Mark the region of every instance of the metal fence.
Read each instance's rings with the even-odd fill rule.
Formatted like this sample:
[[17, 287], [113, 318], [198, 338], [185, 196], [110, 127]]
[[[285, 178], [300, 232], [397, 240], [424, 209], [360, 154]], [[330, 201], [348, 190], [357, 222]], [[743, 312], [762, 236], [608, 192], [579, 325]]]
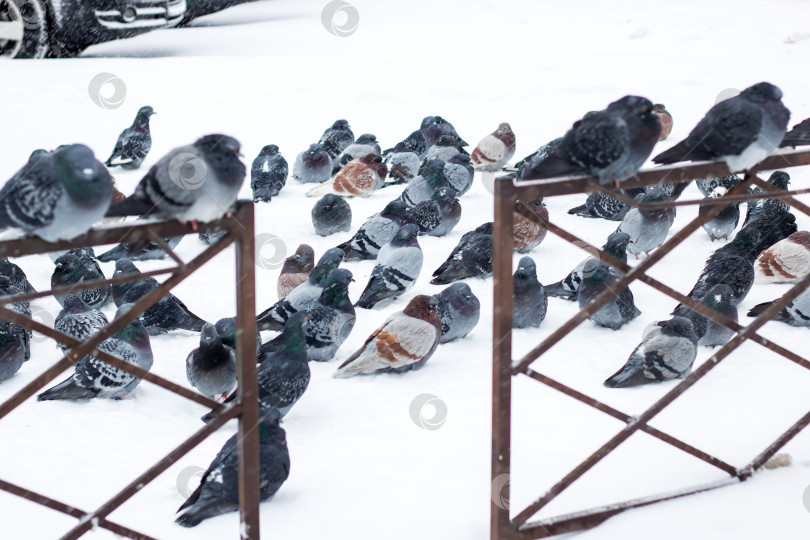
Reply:
[[[810, 411], [741, 467], [737, 467], [649, 425], [650, 421], [747, 340], [758, 344], [809, 370], [809, 360], [768, 340], [756, 332], [810, 285], [810, 276], [805, 277], [745, 327], [649, 276], [647, 271], [695, 231], [718, 214], [731, 202], [768, 198], [784, 199], [796, 210], [810, 216], [810, 207], [793, 197], [810, 190], [782, 191], [759, 178], [758, 171], [782, 169], [810, 164], [810, 151], [791, 151], [770, 156], [746, 174], [741, 182], [721, 198], [641, 203], [600, 184], [596, 177], [571, 177], [517, 183], [507, 177], [496, 179], [494, 187], [495, 201], [493, 266], [494, 280], [492, 421], [492, 484], [490, 536], [493, 540], [536, 539], [592, 528], [610, 517], [626, 510], [709, 490], [746, 480], [810, 423]], [[634, 280], [643, 282], [709, 319], [735, 331], [734, 337], [639, 416], [627, 414], [543, 374], [536, 364], [556, 344], [590, 316], [612, 300]], [[623, 273], [622, 277], [522, 358], [512, 360], [513, 241], [512, 227], [515, 211], [547, 228], [551, 232], [593, 255], [597, 252], [602, 260]], [[512, 514], [510, 506], [511, 455], [512, 377], [526, 376], [627, 424], [619, 432], [526, 507]], [[728, 474], [723, 480], [535, 521], [531, 518], [631, 436], [639, 430]], [[631, 267], [536, 214], [520, 201], [600, 190], [639, 208], [656, 208], [708, 203], [714, 205], [676, 233], [635, 267]], [[703, 178], [730, 175], [726, 163], [704, 162], [660, 167], [643, 171], [622, 183], [622, 188], [681, 183]], [[747, 193], [750, 186], [759, 186], [764, 194]]]
[[[256, 357], [254, 210], [253, 202], [239, 201], [230, 214], [215, 222], [202, 224], [197, 228], [175, 221], [141, 222], [94, 229], [76, 239], [51, 243], [32, 236], [0, 242], [0, 257], [13, 257], [125, 242], [154, 241], [165, 250], [175, 265], [166, 268], [133, 275], [123, 275], [105, 280], [90, 281], [40, 292], [0, 298], [0, 317], [71, 347], [65, 356], [0, 405], [0, 420], [89, 353], [106, 363], [185, 398], [218, 411], [213, 419], [95, 510], [87, 511], [0, 479], [0, 489], [78, 519], [76, 525], [62, 536], [63, 540], [79, 538], [96, 525], [123, 537], [147, 540], [151, 537], [107, 519], [110, 514], [232, 418], [239, 418], [238, 428], [240, 533], [243, 539], [259, 540], [259, 456]], [[182, 281], [199, 269], [232, 243], [235, 244], [237, 316], [237, 398], [233, 404], [224, 406], [202, 395], [99, 350], [100, 344], [130, 323]], [[39, 322], [10, 310], [9, 304], [47, 296], [134, 281], [158, 275], [169, 275], [163, 283], [133, 304], [130, 310], [87, 339], [80, 342]], [[225, 235], [186, 263], [164, 243], [163, 238], [226, 230]]]

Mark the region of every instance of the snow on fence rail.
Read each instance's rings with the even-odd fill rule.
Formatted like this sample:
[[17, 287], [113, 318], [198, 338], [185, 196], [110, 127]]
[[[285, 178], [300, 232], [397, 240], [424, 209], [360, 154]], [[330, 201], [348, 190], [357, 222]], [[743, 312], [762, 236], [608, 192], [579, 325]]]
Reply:
[[[258, 431], [253, 429], [258, 423], [258, 406], [256, 376], [256, 344], [254, 238], [254, 208], [252, 202], [239, 201], [231, 215], [212, 223], [200, 224], [198, 228], [175, 221], [144, 222], [94, 229], [72, 240], [51, 243], [32, 236], [0, 242], [0, 257], [21, 256], [125, 242], [155, 241], [177, 265], [159, 270], [85, 282], [41, 292], [0, 297], [0, 317], [71, 347], [64, 357], [0, 405], [0, 420], [89, 353], [108, 364], [219, 412], [213, 419], [95, 510], [89, 512], [0, 479], [0, 489], [78, 519], [77, 524], [63, 536], [63, 540], [76, 539], [97, 526], [124, 537], [142, 540], [153, 540], [149, 536], [108, 520], [108, 516], [168, 468], [234, 417], [239, 418], [239, 498], [241, 539], [259, 540], [259, 450]], [[200, 394], [97, 349], [101, 343], [123, 328], [166, 295], [170, 290], [208, 262], [232, 243], [236, 246], [236, 270], [237, 326], [243, 331], [237, 334], [237, 398], [234, 404], [224, 406]], [[82, 342], [10, 309], [10, 304], [60, 293], [74, 292], [166, 274], [170, 275], [163, 283], [133, 304], [131, 308], [98, 332]], [[226, 230], [225, 235], [190, 261], [184, 263], [162, 238]]]
[[[810, 285], [810, 274], [798, 282], [786, 294], [774, 302], [747, 326], [743, 326], [651, 277], [646, 272], [694, 232], [733, 202], [769, 198], [785, 199], [794, 209], [810, 216], [810, 207], [793, 197], [809, 190], [783, 191], [758, 178], [757, 172], [810, 165], [810, 151], [789, 151], [772, 155], [745, 174], [743, 180], [722, 197], [710, 200], [671, 201], [642, 203], [601, 185], [596, 177], [567, 177], [544, 180], [516, 182], [513, 176], [500, 177], [494, 182], [495, 210], [493, 233], [493, 273], [494, 277], [491, 506], [490, 537], [494, 540], [525, 540], [548, 537], [595, 527], [610, 517], [626, 510], [709, 490], [746, 480], [810, 423], [809, 411], [742, 468], [738, 468], [649, 425], [651, 420], [747, 340], [767, 348], [810, 370], [809, 360], [762, 337], [756, 332]], [[732, 339], [639, 416], [629, 415], [541, 373], [533, 364], [592, 314], [611, 301], [635, 279], [647, 284], [707, 318], [734, 331]], [[513, 273], [513, 211], [521, 214], [593, 256], [597, 253], [602, 260], [622, 272], [623, 276], [521, 359], [512, 359]], [[627, 424], [618, 433], [530, 504], [511, 517], [509, 500], [511, 465], [512, 377], [524, 375]], [[616, 503], [537, 521], [528, 521], [538, 512], [637, 431], [642, 431], [675, 448], [722, 470], [730, 476], [720, 481]], [[540, 198], [595, 191], [604, 192], [634, 207], [655, 208], [703, 204], [713, 205], [670, 238], [635, 267], [631, 267], [535, 213], [520, 201], [532, 201]], [[683, 182], [731, 174], [724, 162], [700, 162], [662, 167], [641, 171], [621, 184], [622, 189]], [[762, 194], [745, 194], [753, 184], [764, 190]]]

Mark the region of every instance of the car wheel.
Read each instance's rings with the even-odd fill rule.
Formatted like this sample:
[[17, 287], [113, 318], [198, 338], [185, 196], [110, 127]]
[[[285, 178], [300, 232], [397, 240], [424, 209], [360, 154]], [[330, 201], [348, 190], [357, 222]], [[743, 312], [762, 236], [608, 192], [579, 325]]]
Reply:
[[48, 31], [47, 10], [43, 0], [0, 0], [0, 56], [5, 56], [13, 58], [44, 58], [48, 52]]

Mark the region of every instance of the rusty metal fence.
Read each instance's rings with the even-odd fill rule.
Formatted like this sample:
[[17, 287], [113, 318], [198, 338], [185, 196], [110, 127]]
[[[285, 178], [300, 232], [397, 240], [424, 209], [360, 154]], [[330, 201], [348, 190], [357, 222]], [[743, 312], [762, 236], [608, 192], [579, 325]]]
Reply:
[[[791, 151], [770, 156], [746, 174], [740, 183], [718, 199], [640, 203], [600, 184], [596, 177], [570, 177], [538, 181], [516, 182], [510, 177], [497, 178], [494, 185], [495, 204], [493, 266], [494, 284], [493, 344], [491, 511], [490, 536], [493, 540], [525, 540], [548, 537], [595, 527], [610, 517], [626, 510], [709, 490], [746, 480], [810, 423], [810, 411], [804, 415], [742, 467], [737, 467], [649, 425], [650, 421], [746, 341], [754, 342], [809, 370], [809, 360], [768, 340], [756, 332], [810, 285], [810, 276], [804, 277], [749, 324], [743, 326], [651, 277], [646, 272], [690, 235], [722, 211], [729, 203], [764, 198], [777, 198], [786, 201], [796, 210], [810, 216], [810, 207], [793, 197], [810, 190], [782, 191], [757, 177], [757, 172], [810, 165], [810, 151]], [[639, 416], [627, 414], [543, 374], [535, 362], [591, 315], [611, 301], [634, 280], [641, 281], [709, 319], [734, 331], [734, 337]], [[592, 255], [597, 251], [602, 260], [623, 273], [622, 277], [522, 358], [513, 361], [512, 352], [513, 244], [512, 227], [515, 211]], [[512, 513], [509, 503], [511, 463], [512, 378], [521, 374], [625, 423], [625, 427], [526, 507]], [[636, 432], [643, 432], [726, 473], [728, 477], [723, 480], [530, 522], [532, 517]], [[561, 195], [593, 192], [602, 191], [640, 209], [705, 204], [714, 205], [692, 221], [633, 268], [533, 212], [520, 202]], [[731, 174], [724, 162], [704, 162], [660, 167], [643, 171], [622, 183], [622, 188], [681, 183], [703, 178], [725, 176]], [[765, 193], [757, 194], [747, 193], [750, 186], [758, 186]]]
[[[253, 202], [239, 201], [231, 214], [215, 222], [202, 224], [197, 228], [175, 221], [141, 222], [94, 229], [76, 239], [51, 243], [34, 237], [26, 237], [0, 242], [0, 257], [13, 257], [125, 242], [154, 241], [165, 250], [175, 265], [163, 269], [58, 287], [51, 290], [0, 298], [0, 317], [71, 347], [65, 356], [9, 398], [0, 404], [0, 420], [85, 356], [91, 354], [108, 364], [217, 412], [213, 419], [95, 510], [87, 511], [1, 479], [0, 489], [46, 507], [77, 518], [77, 524], [62, 536], [63, 540], [77, 539], [97, 525], [125, 538], [148, 540], [152, 537], [109, 520], [108, 516], [191, 450], [235, 416], [240, 420], [238, 426], [240, 534], [243, 539], [259, 540], [259, 466], [258, 409], [256, 374], [256, 353], [254, 211]], [[202, 395], [99, 350], [99, 345], [139, 316], [181, 282], [233, 243], [235, 246], [236, 262], [237, 358], [237, 399], [232, 405], [224, 406]], [[10, 309], [8, 304], [59, 294], [134, 281], [158, 275], [170, 275], [163, 283], [133, 304], [131, 309], [98, 332], [82, 342]], [[166, 245], [162, 238], [225, 231], [225, 235], [187, 263]]]

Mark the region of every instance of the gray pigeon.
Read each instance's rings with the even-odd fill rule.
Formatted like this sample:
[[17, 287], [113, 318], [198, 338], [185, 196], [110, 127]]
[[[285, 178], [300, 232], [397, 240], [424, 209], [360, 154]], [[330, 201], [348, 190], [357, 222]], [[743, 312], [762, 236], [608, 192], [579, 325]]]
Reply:
[[684, 161], [724, 161], [731, 172], [746, 171], [771, 154], [781, 143], [787, 130], [790, 113], [781, 102], [782, 91], [771, 83], [763, 82], [749, 87], [736, 96], [718, 103], [711, 108], [690, 133], [687, 138], [668, 150], [656, 156], [653, 161], [660, 164], [669, 164]]
[[[30, 343], [32, 336], [32, 331], [14, 323], [10, 323], [3, 328], [5, 332], [19, 335], [23, 347], [24, 357], [24, 361], [29, 360], [31, 355]], [[0, 276], [0, 297], [16, 296], [22, 294], [22, 290], [12, 284], [10, 280], [4, 276]], [[7, 306], [13, 311], [30, 319], [31, 315], [30, 303], [27, 301], [13, 303]]]
[[11, 284], [24, 293], [36, 293], [36, 291], [30, 284], [24, 271], [17, 265], [9, 261], [7, 257], [0, 257], [0, 276], [4, 276], [8, 278]]
[[[102, 254], [98, 256], [98, 260], [102, 262], [112, 262], [124, 257], [134, 261], [157, 260], [166, 258], [168, 255], [160, 245], [153, 241], [133, 243], [122, 243]], [[163, 240], [173, 251], [184, 236], [165, 237]]]
[[434, 296], [438, 302], [436, 310], [440, 317], [442, 325], [442, 334], [439, 343], [445, 343], [463, 338], [469, 334], [478, 323], [480, 318], [480, 301], [472, 292], [469, 286], [465, 283], [454, 283]]
[[371, 134], [363, 134], [357, 138], [355, 142], [347, 146], [334, 161], [333, 166], [333, 175], [337, 173], [341, 168], [351, 161], [365, 156], [371, 154], [381, 156], [381, 150], [375, 135]]
[[[637, 257], [642, 253], [647, 254], [663, 244], [674, 221], [674, 207], [668, 208], [645, 209], [633, 208], [628, 211], [616, 231], [623, 232], [630, 236], [630, 241], [627, 247], [627, 252]], [[642, 197], [642, 202], [659, 202], [666, 199], [662, 186], [654, 186]]]
[[251, 169], [251, 187], [254, 202], [270, 202], [272, 198], [277, 195], [286, 184], [288, 173], [288, 164], [286, 160], [279, 152], [279, 148], [272, 144], [263, 147], [258, 156], [254, 159]]
[[493, 247], [492, 222], [488, 222], [471, 231], [464, 234], [444, 263], [433, 272], [431, 283], [436, 285], [447, 284], [470, 277], [486, 277], [492, 274], [492, 257]]
[[[304, 311], [307, 321], [305, 333], [306, 352], [307, 360], [323, 362], [331, 360], [352, 331], [356, 319], [355, 310], [349, 298], [348, 290], [349, 284], [353, 281], [351, 272], [347, 270], [338, 268], [330, 272], [325, 286], [321, 295], [316, 303]], [[269, 352], [283, 346], [283, 339], [279, 337], [265, 344], [264, 350]]]
[[439, 138], [444, 136], [453, 141], [454, 144], [460, 147], [468, 146], [467, 142], [461, 139], [453, 125], [449, 122], [440, 116], [426, 116], [420, 125], [420, 129], [426, 138], [428, 145], [434, 145]]
[[411, 289], [421, 270], [423, 259], [423, 254], [417, 240], [418, 228], [415, 224], [407, 224], [400, 228], [392, 240], [380, 249], [377, 259], [377, 264], [372, 271], [371, 277], [356, 306], [361, 308], [372, 309], [380, 302], [390, 299], [395, 299]]
[[236, 354], [233, 348], [223, 343], [214, 325], [207, 323], [201, 328], [200, 345], [190, 353], [186, 359], [186, 368], [187, 378], [190, 384], [198, 389], [200, 393], [211, 398], [225, 397], [236, 387]]
[[354, 135], [348, 123], [345, 119], [341, 119], [334, 122], [332, 126], [324, 131], [319, 143], [329, 155], [333, 161], [350, 145], [355, 141]]
[[[733, 293], [730, 287], [724, 284], [718, 284], [709, 289], [701, 302], [721, 314], [737, 322], [738, 318], [737, 308], [732, 302]], [[706, 319], [706, 330], [700, 338], [698, 344], [704, 346], [712, 347], [725, 345], [735, 334], [734, 331], [713, 321]], [[700, 317], [699, 313], [694, 315]]]
[[299, 154], [294, 163], [292, 177], [302, 184], [309, 183], [323, 183], [330, 179], [332, 175], [332, 159], [320, 144], [312, 144], [307, 150]]
[[[68, 252], [58, 258], [51, 279], [51, 288], [75, 285], [80, 283], [106, 279], [97, 261], [86, 253], [80, 252]], [[97, 288], [87, 289], [74, 293], [80, 295], [82, 301], [89, 307], [98, 309], [104, 306], [110, 299], [112, 289], [108, 283]], [[58, 293], [54, 295], [57, 301], [64, 306], [65, 298], [74, 292], [68, 292]]]
[[110, 206], [113, 190], [112, 178], [103, 164], [96, 159], [91, 149], [81, 144], [64, 145], [52, 152], [37, 155], [10, 179], [0, 191], [0, 230], [13, 227], [51, 242], [71, 239], [88, 231], [94, 224], [102, 219]]
[[521, 179], [529, 180], [576, 174], [598, 175], [600, 183], [620, 182], [634, 175], [649, 156], [661, 133], [660, 117], [654, 112], [652, 103], [643, 97], [626, 96], [608, 105], [605, 110], [588, 113], [567, 132], [559, 146], [546, 157], [522, 168]]
[[[577, 295], [582, 278], [583, 269], [589, 260], [598, 260], [592, 257], [589, 257], [580, 263], [562, 280], [556, 283], [549, 285], [545, 288], [548, 296], [557, 297], [573, 301], [577, 300]], [[630, 238], [626, 233], [620, 232], [614, 232], [608, 238], [606, 243], [602, 248], [602, 250], [625, 263], [627, 262], [627, 248]], [[614, 269], [618, 275], [622, 275], [622, 273]]]
[[111, 155], [105, 163], [107, 167], [120, 166], [124, 169], [129, 170], [138, 169], [141, 165], [151, 148], [152, 144], [149, 122], [151, 116], [156, 114], [150, 106], [143, 106], [138, 112], [132, 125], [121, 132]]
[[421, 165], [421, 161], [418, 155], [412, 152], [397, 152], [386, 155], [385, 162], [388, 168], [388, 178], [385, 185], [392, 185], [405, 183], [409, 183], [413, 178], [417, 176]]
[[462, 146], [457, 137], [450, 135], [441, 135], [437, 141], [429, 147], [424, 159], [425, 163], [435, 159], [439, 159], [446, 162], [462, 150]]
[[[70, 378], [38, 395], [38, 401], [52, 400], [104, 398], [119, 399], [131, 393], [139, 383], [141, 379], [111, 366], [91, 356], [85, 356], [76, 366], [75, 372]], [[153, 365], [153, 356], [148, 333], [140, 319], [136, 318], [133, 322], [102, 343], [98, 348], [129, 363], [147, 370]], [[116, 319], [130, 309], [131, 305], [125, 304], [117, 308]]]
[[696, 356], [698, 340], [691, 322], [684, 318], [676, 316], [669, 320], [656, 323], [646, 329], [641, 342], [633, 352], [624, 367], [605, 381], [605, 386], [612, 388], [619, 388], [683, 378], [690, 372]]
[[[810, 327], [810, 288], [808, 288], [797, 297], [786, 307], [775, 316], [772, 320], [783, 322], [795, 327]], [[748, 313], [748, 317], [757, 317], [774, 302], [766, 302], [754, 306]]]
[[[182, 513], [175, 522], [184, 527], [194, 527], [206, 519], [228, 512], [235, 512], [239, 510], [238, 467], [238, 434], [234, 434], [225, 444], [211, 463], [201, 478], [200, 484], [177, 511]], [[273, 409], [261, 410], [258, 428], [259, 442], [259, 467], [260, 501], [267, 501], [277, 492], [289, 475], [290, 461], [285, 432], [279, 425], [280, 416], [278, 411]]]
[[300, 244], [297, 248], [294, 254], [286, 258], [277, 281], [277, 291], [279, 299], [284, 298], [298, 286], [307, 281], [314, 268], [314, 251], [312, 247], [306, 244]]
[[439, 159], [435, 159], [428, 162], [421, 175], [411, 181], [399, 197], [409, 208], [413, 208], [420, 202], [431, 199], [436, 190], [442, 187], [452, 189], [444, 175], [444, 171], [445, 162]]
[[[234, 349], [234, 351], [237, 347], [236, 341], [237, 337], [236, 317], [227, 317], [218, 320], [214, 325], [221, 342], [225, 345]], [[257, 328], [257, 350], [262, 345], [262, 341], [260, 332]]]
[[[739, 222], [740, 215], [739, 202], [732, 202], [713, 218], [702, 225], [702, 226], [712, 241], [716, 240], [727, 239], [731, 237]], [[720, 198], [727, 192], [726, 188], [718, 185], [708, 198]], [[702, 215], [714, 208], [716, 205], [702, 204], [699, 207], [699, 214]]]
[[[200, 331], [206, 322], [190, 311], [181, 300], [169, 292], [155, 304], [146, 309], [141, 318], [150, 335], [158, 335], [179, 329], [196, 332]], [[113, 300], [118, 307], [135, 302], [159, 286], [154, 278], [148, 277], [143, 279], [119, 284], [112, 287]], [[116, 263], [114, 277], [131, 274], [140, 274], [140, 272], [128, 258], [120, 258]]]
[[4, 381], [12, 377], [19, 370], [26, 359], [26, 352], [25, 333], [20, 331], [18, 326], [4, 320], [0, 320], [0, 382]]
[[[584, 205], [577, 206], [568, 210], [568, 214], [576, 215], [588, 218], [601, 218], [613, 221], [621, 221], [631, 208], [629, 204], [617, 198], [603, 192], [597, 191], [589, 194]], [[640, 200], [644, 191], [643, 189], [619, 190], [623, 195]]]
[[696, 181], [697, 186], [701, 192], [705, 197], [709, 197], [715, 191], [717, 187], [722, 187], [729, 191], [739, 183], [741, 182], [741, 178], [737, 175], [729, 175], [729, 176], [698, 179]]
[[[600, 264], [596, 259], [589, 259], [582, 271], [582, 280], [580, 284], [577, 297], [580, 309], [584, 309], [589, 303], [606, 290], [612, 288], [619, 277], [612, 269], [605, 264]], [[636, 308], [631, 290], [626, 287], [613, 299], [589, 317], [592, 322], [610, 329], [616, 330], [642, 313]]]
[[461, 217], [461, 206], [455, 192], [448, 188], [438, 188], [429, 200], [421, 202], [411, 209], [410, 214], [411, 220], [420, 228], [420, 233], [438, 237], [447, 235], [458, 223]]
[[106, 216], [144, 215], [154, 216], [186, 222], [210, 222], [218, 219], [228, 212], [235, 201], [246, 174], [246, 169], [240, 158], [240, 143], [232, 137], [219, 134], [202, 136], [191, 145], [176, 148], [160, 159], [139, 183], [133, 194], [111, 207]]
[[504, 122], [499, 125], [497, 130], [483, 138], [479, 143], [471, 155], [471, 160], [475, 168], [480, 171], [489, 172], [494, 172], [498, 171], [514, 156], [516, 139], [510, 125]]
[[414, 153], [420, 161], [424, 157], [427, 151], [428, 145], [427, 140], [421, 128], [411, 133], [403, 140], [398, 143], [393, 147], [384, 151], [382, 155], [387, 156], [398, 153]]
[[403, 311], [394, 313], [376, 330], [367, 339], [361, 348], [352, 355], [338, 368], [333, 377], [338, 378], [347, 378], [360, 374], [370, 374], [382, 372], [402, 373], [421, 368], [434, 353], [440, 341], [442, 325], [441, 319], [437, 313], [438, 301], [432, 296], [418, 295], [411, 299]]
[[391, 241], [401, 226], [411, 222], [411, 218], [406, 204], [398, 199], [388, 203], [381, 213], [376, 214], [367, 219], [350, 240], [337, 246], [345, 252], [346, 261], [375, 259], [381, 247]]
[[513, 299], [513, 328], [519, 328], [538, 327], [546, 316], [548, 300], [544, 286], [537, 280], [536, 266], [534, 260], [527, 256], [520, 259], [518, 267], [513, 276], [514, 288]]
[[348, 231], [351, 229], [352, 213], [349, 203], [342, 197], [336, 194], [328, 193], [316, 202], [311, 211], [312, 222], [317, 235], [325, 237], [338, 232]]
[[[90, 308], [84, 303], [78, 294], [71, 294], [66, 297], [64, 301], [64, 306], [56, 318], [54, 324], [54, 329], [63, 333], [71, 336], [80, 341], [87, 339], [101, 329], [109, 324], [107, 317], [100, 311], [96, 309]], [[60, 343], [56, 344], [63, 352], [67, 352], [69, 347]]]
[[469, 155], [464, 153], [458, 153], [445, 162], [443, 172], [451, 188], [457, 192], [459, 197], [467, 193], [472, 186], [474, 177], [474, 169]]
[[314, 304], [320, 296], [331, 271], [338, 267], [344, 256], [343, 251], [337, 248], [332, 248], [324, 253], [309, 276], [308, 280], [297, 287], [285, 297], [281, 299], [258, 316], [257, 321], [259, 330], [270, 330], [279, 331], [284, 328], [290, 315]]

